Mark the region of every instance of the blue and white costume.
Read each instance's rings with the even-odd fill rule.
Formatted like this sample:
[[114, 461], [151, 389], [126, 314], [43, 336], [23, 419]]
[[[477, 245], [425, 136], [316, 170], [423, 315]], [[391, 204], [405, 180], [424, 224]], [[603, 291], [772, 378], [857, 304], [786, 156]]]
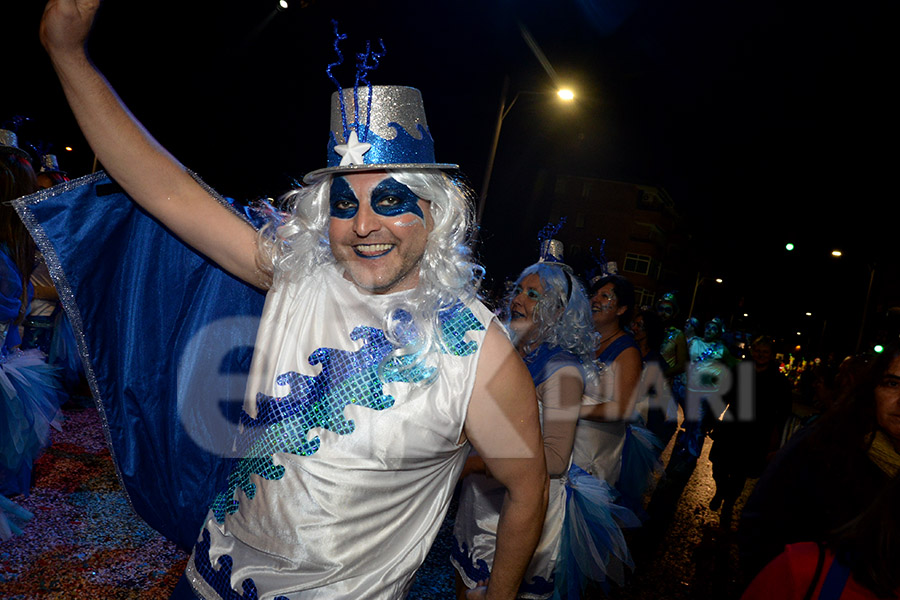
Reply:
[[216, 499], [186, 571], [194, 587], [205, 598], [227, 598], [236, 590], [265, 589], [265, 598], [322, 599], [403, 598], [440, 527], [466, 455], [467, 444], [459, 444], [484, 334], [493, 316], [482, 304], [459, 305], [441, 318], [449, 352], [438, 356], [439, 376], [429, 388], [416, 385], [425, 373], [415, 370], [382, 383], [375, 375], [379, 364], [392, 348], [379, 327], [391, 301], [404, 292], [383, 296], [364, 294], [343, 278], [338, 268], [329, 264], [299, 284], [277, 283], [268, 295], [257, 340], [243, 417], [246, 454], [236, 462], [228, 485]]
[[[548, 505], [540, 540], [520, 586], [517, 598], [525, 599], [546, 599], [566, 591], [572, 598], [590, 579], [601, 584], [610, 578], [621, 583], [620, 565], [630, 560], [620, 526], [635, 526], [639, 523], [630, 511], [613, 503], [616, 494], [609, 485], [592, 477], [574, 464], [570, 455], [569, 466], [562, 474], [551, 474]], [[474, 587], [478, 581], [489, 578], [494, 558], [497, 529], [505, 488], [492, 479], [476, 473], [464, 481], [455, 523], [451, 561], [468, 587]], [[558, 347], [548, 347], [545, 343], [525, 359], [535, 384], [543, 426], [544, 408], [543, 399], [550, 395], [561, 377], [578, 377], [583, 383], [586, 378], [585, 369], [577, 357]]]
[[[19, 202], [17, 208], [41, 248], [74, 327], [122, 483], [137, 514], [169, 538], [194, 550], [186, 572], [196, 592], [207, 598], [372, 599], [403, 597], [436, 535], [465, 456], [467, 444], [459, 444], [480, 350], [493, 314], [479, 302], [453, 307], [441, 315], [447, 351], [435, 358], [441, 372], [429, 388], [418, 385], [426, 372], [398, 371], [383, 383], [375, 376], [380, 362], [392, 349], [380, 329], [388, 303], [400, 296], [365, 296], [333, 266], [324, 266], [300, 284], [277, 283], [265, 297], [257, 290], [238, 281], [168, 234], [100, 173], [57, 186]], [[113, 253], [120, 261], [100, 260]]]
[[[22, 305], [22, 278], [16, 266], [3, 249], [0, 249], [0, 369], [0, 494], [18, 494], [29, 495], [33, 462], [50, 442], [51, 427], [58, 427], [60, 388], [54, 370], [45, 363], [44, 356], [37, 350], [24, 352], [16, 348], [20, 342], [18, 327], [15, 322]], [[30, 519], [32, 515], [4, 496], [0, 495], [0, 541], [22, 532], [15, 521], [8, 520], [7, 514], [21, 522]]]
[[[495, 480], [482, 474], [474, 474], [464, 480], [454, 528], [454, 546], [452, 550], [451, 561], [468, 587], [475, 587], [478, 581], [488, 579], [493, 564], [499, 515], [506, 489]], [[566, 475], [565, 471], [559, 476], [551, 475], [548, 505], [541, 537], [519, 590], [518, 599], [548, 599], [554, 592], [554, 573], [557, 566], [565, 509], [565, 489]], [[558, 347], [543, 345], [525, 359], [535, 384], [543, 428], [544, 406], [543, 401], [547, 391], [558, 384], [558, 378], [565, 376], [584, 379], [583, 368], [577, 357]]]

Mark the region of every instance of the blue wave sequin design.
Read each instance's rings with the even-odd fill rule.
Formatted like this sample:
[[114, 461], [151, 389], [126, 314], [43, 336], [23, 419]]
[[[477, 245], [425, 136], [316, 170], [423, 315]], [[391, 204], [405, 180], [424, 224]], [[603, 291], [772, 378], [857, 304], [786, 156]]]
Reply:
[[[398, 164], [415, 163], [429, 164], [435, 162], [434, 153], [434, 143], [429, 131], [420, 124], [416, 124], [418, 139], [401, 125], [395, 122], [387, 123], [396, 130], [397, 134], [393, 139], [384, 139], [372, 131], [367, 132], [366, 142], [371, 144], [370, 148], [363, 156], [364, 164]], [[327, 167], [334, 167], [340, 165], [342, 158], [334, 149], [337, 144], [333, 131], [329, 138], [327, 150]]]
[[[461, 542], [454, 537], [454, 543], [451, 547], [451, 558], [462, 568], [469, 579], [475, 582], [484, 581], [490, 579], [490, 566], [482, 559], [473, 562], [466, 542]], [[545, 595], [553, 592], [555, 585], [555, 578], [552, 574], [550, 580], [537, 575], [529, 581], [523, 581], [520, 585], [518, 593], [522, 594]]]
[[487, 580], [490, 576], [490, 569], [485, 560], [479, 559], [475, 565], [470, 555], [467, 543], [458, 541], [454, 535], [454, 543], [451, 547], [451, 558], [464, 570], [467, 577], [475, 582]]
[[[230, 582], [233, 568], [233, 560], [229, 555], [222, 555], [217, 561], [217, 568], [212, 566], [210, 556], [211, 539], [208, 531], [203, 530], [201, 539], [195, 545], [194, 563], [196, 570], [223, 600], [259, 600], [259, 594], [255, 583], [250, 577], [241, 582], [242, 595], [233, 589]], [[290, 600], [285, 596], [277, 596], [272, 600]]]
[[[285, 467], [275, 465], [271, 457], [276, 453], [287, 453], [304, 456], [312, 455], [320, 448], [321, 438], [306, 439], [310, 429], [322, 427], [340, 435], [347, 435], [355, 431], [355, 422], [344, 417], [344, 409], [351, 404], [381, 411], [394, 405], [394, 397], [383, 394], [383, 384], [390, 382], [416, 383], [429, 378], [433, 370], [423, 364], [415, 365], [416, 355], [395, 359], [394, 367], [383, 370], [383, 379], [379, 377], [378, 367], [394, 348], [381, 329], [369, 327], [355, 327], [350, 335], [351, 340], [364, 340], [363, 348], [352, 352], [330, 348], [319, 348], [309, 356], [309, 365], [322, 365], [321, 373], [312, 378], [292, 371], [279, 375], [275, 382], [290, 387], [290, 392], [284, 397], [271, 397], [264, 394], [257, 394], [257, 418], [253, 419], [243, 411], [240, 418], [245, 432], [240, 438], [242, 458], [234, 460], [226, 488], [215, 497], [210, 507], [218, 523], [224, 522], [226, 515], [236, 513], [240, 504], [234, 497], [239, 486], [250, 500], [256, 496], [256, 486], [249, 476], [254, 473], [269, 481], [282, 479]], [[468, 308], [459, 303], [441, 313], [440, 317], [446, 352], [456, 356], [466, 356], [477, 351], [477, 343], [465, 340], [466, 331], [485, 329]]]

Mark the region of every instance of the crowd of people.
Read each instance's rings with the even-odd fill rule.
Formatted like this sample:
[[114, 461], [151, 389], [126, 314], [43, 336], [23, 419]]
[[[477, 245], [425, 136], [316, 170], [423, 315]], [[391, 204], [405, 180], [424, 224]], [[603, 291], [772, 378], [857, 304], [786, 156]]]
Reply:
[[[403, 598], [437, 534], [455, 492], [459, 494], [451, 556], [458, 598], [594, 598], [628, 582], [635, 565], [632, 531], [653, 519], [654, 488], [691, 470], [709, 439], [716, 491], [711, 504], [725, 527], [738, 517], [745, 598], [891, 598], [900, 590], [900, 521], [896, 514], [900, 460], [900, 351], [896, 346], [840, 384], [823, 416], [785, 434], [795, 396], [772, 339], [760, 335], [749, 344], [750, 361], [727, 339], [723, 320], [681, 314], [676, 293], [663, 293], [653, 306], [636, 306], [634, 287], [610, 262], [597, 265], [597, 274], [580, 276], [567, 264], [558, 234], [542, 231], [537, 258], [495, 303], [484, 300], [482, 269], [473, 259], [470, 196], [450, 165], [436, 162], [420, 96], [413, 88], [368, 85], [365, 76], [333, 96], [327, 166], [305, 175], [304, 184], [283, 198], [289, 210], [246, 218], [171, 157], [129, 113], [84, 50], [98, 3], [56, 0], [47, 7], [40, 33], [80, 127], [107, 172], [67, 184], [54, 159], [40, 157], [37, 173], [12, 130], [0, 130], [0, 260], [3, 347], [0, 353], [0, 504], [0, 537], [11, 537], [32, 516], [13, 501], [29, 492], [31, 465], [48, 440], [87, 371], [98, 408], [109, 415], [118, 468], [138, 514], [192, 553], [172, 598]], [[227, 424], [205, 407], [221, 401], [221, 385], [198, 395], [189, 380], [149, 377], [146, 359], [178, 348], [181, 356], [164, 367], [209, 384], [209, 356], [226, 355], [238, 344], [229, 332], [205, 338], [202, 347], [172, 340], [256, 314], [242, 409]], [[86, 255], [117, 261], [116, 274], [131, 277], [122, 294], [109, 294]], [[84, 207], [100, 198], [112, 209], [104, 219], [86, 217]], [[759, 480], [740, 515], [732, 514], [748, 480]], [[161, 432], [152, 455], [141, 448], [149, 427]], [[55, 286], [63, 287], [76, 333], [62, 311]], [[153, 403], [135, 393], [150, 381]], [[163, 491], [149, 472], [170, 475]], [[169, 270], [188, 264], [173, 286]], [[661, 460], [668, 445], [673, 447], [667, 468]], [[128, 251], [134, 246], [153, 247], [154, 253]], [[130, 413], [127, 426], [118, 427], [120, 413]], [[162, 330], [144, 334], [137, 322]], [[48, 190], [37, 195], [41, 175]]]

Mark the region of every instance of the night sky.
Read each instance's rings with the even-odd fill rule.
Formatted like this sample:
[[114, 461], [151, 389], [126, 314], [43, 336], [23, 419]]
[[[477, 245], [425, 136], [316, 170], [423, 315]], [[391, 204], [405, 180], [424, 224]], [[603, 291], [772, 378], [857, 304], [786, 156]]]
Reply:
[[[753, 327], [779, 333], [803, 326], [820, 338], [823, 325], [842, 352], [855, 344], [872, 264], [876, 269], [869, 320], [899, 302], [894, 228], [900, 213], [892, 186], [896, 97], [893, 91], [895, 2], [867, 0], [844, 4], [785, 0], [603, 0], [408, 2], [307, 1], [275, 15], [274, 1], [106, 0], [91, 45], [92, 56], [140, 120], [178, 158], [224, 195], [245, 199], [284, 192], [292, 179], [324, 165], [330, 95], [334, 88], [324, 69], [333, 59], [331, 18], [349, 35], [344, 54], [362, 50], [366, 39], [383, 38], [387, 51], [372, 83], [412, 85], [421, 89], [439, 161], [459, 163], [477, 189], [481, 187], [504, 76], [509, 76], [510, 93], [553, 91], [553, 82], [521, 37], [518, 22], [528, 29], [556, 72], [577, 94], [576, 104], [562, 107], [550, 94], [522, 94], [504, 122], [484, 221], [482, 261], [498, 276], [521, 269], [535, 250], [535, 232], [517, 230], [517, 212], [541, 169], [665, 187], [692, 229], [696, 256], [683, 270], [687, 280], [699, 271], [724, 276], [731, 289], [720, 299], [726, 312], [742, 297], [743, 309], [763, 316]], [[91, 170], [92, 154], [78, 134], [36, 35], [43, 2], [30, 0], [4, 7], [5, 64], [0, 123], [20, 114], [33, 119], [18, 131], [23, 140], [52, 143], [64, 168], [78, 176]], [[491, 249], [521, 247], [521, 264], [492, 264]], [[354, 69], [349, 64], [335, 70], [344, 85], [352, 83]], [[827, 256], [834, 246], [846, 253], [841, 263]], [[807, 309], [823, 320], [797, 320]], [[798, 245], [794, 254], [784, 252], [786, 240]]]

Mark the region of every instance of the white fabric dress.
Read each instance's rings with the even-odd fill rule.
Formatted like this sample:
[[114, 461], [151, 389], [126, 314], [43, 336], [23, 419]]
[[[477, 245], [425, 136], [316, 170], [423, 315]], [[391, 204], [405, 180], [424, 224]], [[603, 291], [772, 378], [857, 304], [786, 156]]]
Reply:
[[[603, 422], [581, 419], [577, 423], [573, 454], [573, 463], [599, 479], [603, 479], [614, 487], [620, 475], [627, 425], [627, 421]], [[615, 361], [621, 352], [630, 347], [637, 347], [631, 336], [623, 335], [614, 341], [598, 358], [596, 362], [599, 373], [598, 377], [590, 382], [582, 404], [598, 404], [610, 401], [614, 397], [616, 369]]]
[[269, 291], [257, 339], [244, 410], [243, 456], [232, 470], [231, 485], [216, 498], [185, 572], [196, 592], [205, 598], [257, 597], [261, 599], [392, 599], [404, 597], [439, 528], [466, 455], [467, 444], [459, 444], [485, 332], [494, 315], [477, 301], [441, 319], [451, 350], [438, 356], [439, 376], [428, 388], [415, 384], [415, 373], [379, 380], [376, 367], [391, 348], [380, 328], [387, 306], [405, 293], [377, 296], [362, 293], [333, 266], [326, 266], [299, 284], [281, 283]]
[[[454, 529], [454, 546], [451, 550], [451, 561], [468, 588], [476, 587], [478, 581], [489, 578], [494, 558], [499, 517], [505, 494], [505, 487], [493, 479], [480, 474], [474, 474], [464, 479]], [[560, 476], [551, 477], [548, 505], [541, 536], [518, 593], [518, 598], [533, 600], [549, 598], [553, 594], [555, 573], [560, 556], [560, 544], [566, 508], [566, 472]], [[567, 352], [558, 349], [557, 359], [551, 361], [550, 375], [536, 386], [536, 391], [543, 429], [544, 405], [542, 401], [559, 382], [559, 377], [576, 377], [583, 381], [582, 369], [576, 358]]]

